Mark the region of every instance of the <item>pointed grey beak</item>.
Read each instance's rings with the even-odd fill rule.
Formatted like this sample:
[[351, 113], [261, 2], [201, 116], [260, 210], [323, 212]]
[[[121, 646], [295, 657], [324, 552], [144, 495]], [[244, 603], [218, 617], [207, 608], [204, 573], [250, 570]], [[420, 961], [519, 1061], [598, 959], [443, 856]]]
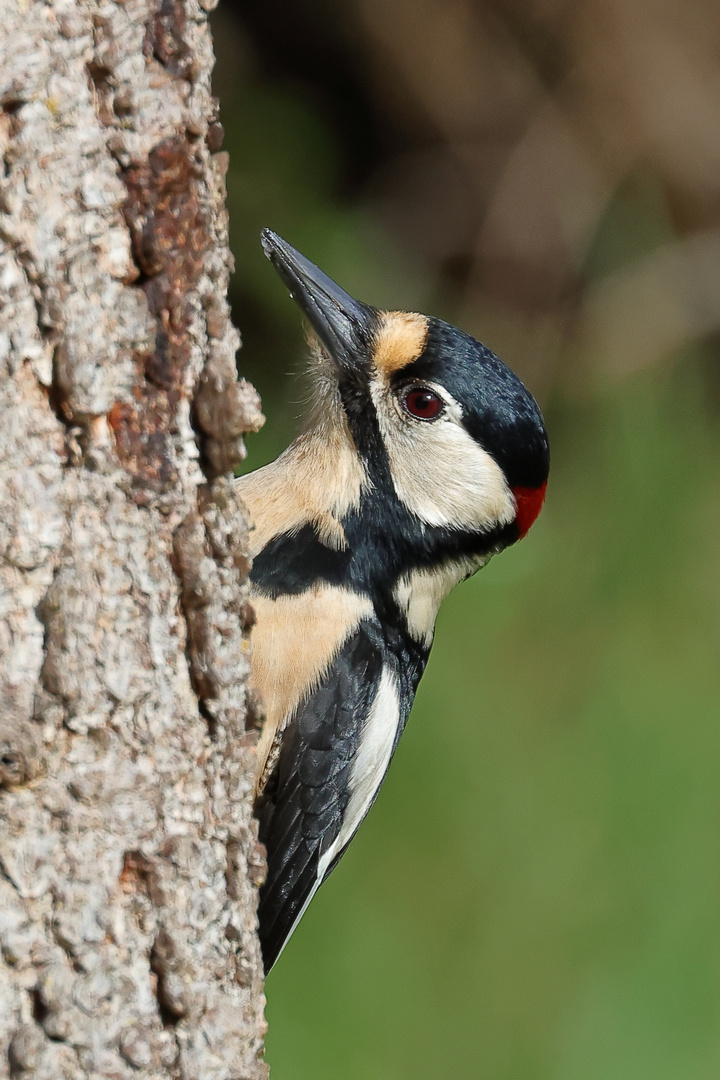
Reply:
[[265, 253], [289, 290], [291, 295], [308, 319], [323, 344], [342, 372], [350, 372], [368, 364], [377, 316], [374, 308], [355, 300], [314, 264], [271, 230], [264, 229], [261, 236]]

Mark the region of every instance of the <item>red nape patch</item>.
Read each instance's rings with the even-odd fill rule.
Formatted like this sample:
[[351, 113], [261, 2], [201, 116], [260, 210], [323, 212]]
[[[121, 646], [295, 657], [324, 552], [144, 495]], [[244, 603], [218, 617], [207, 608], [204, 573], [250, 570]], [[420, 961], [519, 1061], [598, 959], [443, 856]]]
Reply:
[[525, 536], [539, 514], [545, 498], [547, 482], [536, 488], [523, 487], [519, 486], [510, 488], [515, 499], [517, 508], [516, 520], [521, 538]]

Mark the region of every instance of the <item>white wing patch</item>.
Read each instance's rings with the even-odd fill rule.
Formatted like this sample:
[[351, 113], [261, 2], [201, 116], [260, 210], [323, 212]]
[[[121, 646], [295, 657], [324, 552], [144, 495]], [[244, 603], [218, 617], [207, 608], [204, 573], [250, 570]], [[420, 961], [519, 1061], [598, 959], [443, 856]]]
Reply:
[[385, 667], [362, 734], [359, 749], [352, 767], [350, 779], [350, 797], [338, 837], [319, 860], [316, 880], [284, 941], [276, 961], [283, 951], [317, 891], [334, 859], [350, 840], [361, 823], [387, 771], [400, 716], [398, 695], [395, 676]]
[[362, 734], [359, 748], [352, 767], [350, 778], [350, 797], [338, 836], [318, 862], [318, 885], [322, 880], [333, 860], [351, 839], [362, 821], [387, 771], [400, 717], [399, 700], [395, 676], [388, 668], [384, 668], [378, 689]]

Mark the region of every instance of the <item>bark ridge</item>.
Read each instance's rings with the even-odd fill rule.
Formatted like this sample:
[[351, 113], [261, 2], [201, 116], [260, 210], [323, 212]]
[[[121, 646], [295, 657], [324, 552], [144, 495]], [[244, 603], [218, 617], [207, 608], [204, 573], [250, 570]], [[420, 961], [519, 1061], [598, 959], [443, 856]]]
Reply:
[[249, 802], [256, 736], [245, 698], [251, 613], [245, 587], [247, 522], [227, 476], [243, 454], [242, 434], [263, 422], [254, 390], [235, 376], [236, 335], [225, 300], [230, 264], [223, 190], [226, 167], [210, 84], [213, 54], [206, 18], [210, 3], [138, 0], [0, 0], [0, 417], [0, 993], [0, 1076], [60, 1080], [71, 1077], [216, 1080], [265, 1078], [262, 972], [255, 931], [256, 888], [264, 869]]

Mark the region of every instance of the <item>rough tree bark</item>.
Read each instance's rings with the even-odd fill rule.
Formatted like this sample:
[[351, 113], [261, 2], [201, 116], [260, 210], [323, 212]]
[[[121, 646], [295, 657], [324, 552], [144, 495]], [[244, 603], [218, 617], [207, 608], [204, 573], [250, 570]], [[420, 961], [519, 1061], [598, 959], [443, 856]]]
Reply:
[[262, 1078], [263, 986], [255, 928], [255, 892], [262, 870], [249, 799], [255, 736], [245, 691], [250, 610], [244, 587], [246, 523], [227, 477], [242, 453], [242, 433], [262, 422], [254, 390], [235, 378], [236, 338], [225, 299], [229, 267], [220, 130], [210, 89], [212, 50], [206, 15], [214, 0], [0, 0], [0, 681], [0, 1077], [67, 1078]]

